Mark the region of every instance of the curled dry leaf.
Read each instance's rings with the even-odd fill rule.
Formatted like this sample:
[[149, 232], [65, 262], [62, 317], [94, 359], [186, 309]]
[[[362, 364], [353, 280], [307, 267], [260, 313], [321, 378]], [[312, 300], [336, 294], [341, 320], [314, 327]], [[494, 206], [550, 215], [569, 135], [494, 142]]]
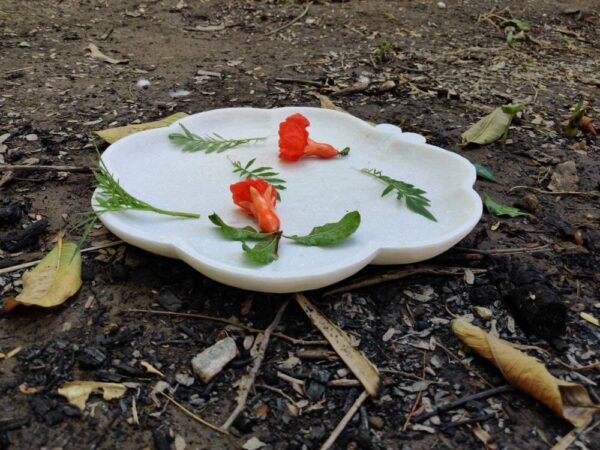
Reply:
[[130, 60], [122, 59], [118, 60], [108, 56], [101, 52], [98, 47], [94, 44], [91, 43], [85, 48], [90, 51], [90, 56], [95, 59], [111, 64], [127, 64]]
[[106, 401], [122, 397], [125, 393], [127, 389], [127, 386], [117, 383], [108, 383], [92, 381], [73, 381], [65, 383], [62, 387], [58, 389], [58, 394], [66, 398], [68, 402], [82, 410], [86, 409], [85, 408], [87, 400], [93, 391], [102, 390], [103, 396]]
[[513, 347], [510, 343], [490, 335], [478, 327], [470, 324], [462, 319], [457, 319], [452, 322], [452, 330], [462, 342], [492, 363], [500, 370], [508, 382], [547, 406], [559, 416], [567, 420], [577, 427], [587, 423], [599, 407], [592, 402], [587, 391], [583, 386], [558, 379], [551, 375], [543, 364]]
[[23, 275], [23, 289], [17, 297], [9, 299], [4, 303], [5, 310], [10, 310], [21, 304], [28, 306], [34, 305], [44, 307], [53, 307], [61, 304], [76, 293], [81, 286], [81, 257], [80, 250], [76, 244], [72, 242], [63, 241], [62, 236], [59, 234], [56, 246], [38, 264], [35, 268]]
[[111, 144], [128, 135], [141, 131], [169, 126], [176, 121], [188, 115], [183, 112], [179, 112], [159, 120], [140, 124], [135, 124], [119, 127], [93, 132], [108, 143]]

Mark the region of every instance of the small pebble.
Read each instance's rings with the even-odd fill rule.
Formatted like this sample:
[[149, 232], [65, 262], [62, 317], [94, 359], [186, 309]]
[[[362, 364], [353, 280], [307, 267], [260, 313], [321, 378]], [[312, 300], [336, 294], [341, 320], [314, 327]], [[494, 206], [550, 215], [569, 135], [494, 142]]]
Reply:
[[26, 140], [31, 142], [36, 141], [38, 140], [38, 136], [35, 134], [29, 134], [25, 136], [25, 138]]
[[440, 1], [440, 2], [437, 3], [438, 8], [443, 9], [447, 8], [445, 3]]
[[381, 417], [377, 416], [369, 416], [368, 418], [368, 422], [370, 426], [377, 430], [380, 430], [384, 428], [385, 424], [384, 420]]

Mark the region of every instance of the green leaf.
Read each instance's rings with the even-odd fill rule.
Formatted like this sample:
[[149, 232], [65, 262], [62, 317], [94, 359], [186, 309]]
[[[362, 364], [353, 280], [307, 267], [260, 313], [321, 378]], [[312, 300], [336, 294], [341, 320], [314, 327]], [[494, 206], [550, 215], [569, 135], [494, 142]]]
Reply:
[[529, 23], [525, 21], [517, 19], [509, 19], [503, 23], [504, 26], [509, 25], [510, 25], [514, 26], [517, 30], [522, 31], [528, 31], [532, 28], [531, 27]]
[[474, 166], [478, 177], [495, 183], [497, 182], [495, 175], [489, 167], [476, 162], [471, 164], [475, 165]]
[[514, 217], [523, 216], [527, 216], [528, 214], [522, 211], [517, 208], [505, 205], [498, 203], [491, 199], [489, 195], [485, 193], [482, 193], [483, 201], [486, 208], [488, 212], [496, 216], [507, 216]]
[[564, 134], [570, 138], [574, 137], [578, 134], [585, 111], [584, 103], [581, 100], [574, 108], [565, 127]]
[[215, 152], [220, 153], [233, 148], [249, 143], [261, 141], [266, 139], [266, 137], [262, 137], [242, 139], [227, 139], [216, 133], [205, 136], [200, 136], [193, 133], [182, 124], [178, 124], [184, 133], [173, 133], [169, 134], [169, 138], [172, 143], [182, 147], [183, 152], [194, 152], [203, 151], [207, 153], [211, 153]]
[[208, 217], [211, 222], [220, 228], [224, 236], [229, 239], [238, 241], [253, 240], [261, 240], [273, 235], [271, 233], [266, 233], [260, 232], [252, 227], [248, 226], [241, 228], [228, 226], [215, 212]]
[[396, 180], [383, 174], [379, 171], [375, 169], [370, 169], [364, 168], [359, 171], [380, 180], [388, 185], [381, 194], [382, 198], [393, 190], [397, 190], [397, 199], [399, 200], [406, 199], [407, 206], [410, 210], [431, 220], [437, 222], [437, 220], [427, 209], [430, 205], [430, 200], [423, 195], [427, 193], [424, 190], [417, 188], [413, 185], [400, 180]]
[[273, 236], [273, 238], [267, 242], [262, 242], [257, 244], [253, 247], [249, 247], [244, 241], [242, 245], [243, 250], [248, 258], [252, 261], [258, 264], [265, 265], [270, 263], [277, 259], [277, 253], [278, 236]]
[[503, 137], [507, 132], [514, 116], [518, 112], [523, 110], [523, 105], [508, 105], [497, 108], [491, 113], [481, 119], [462, 134], [463, 145], [473, 143], [483, 145], [489, 144]]
[[277, 200], [281, 201], [280, 191], [285, 190], [285, 180], [278, 178], [279, 174], [272, 167], [264, 166], [251, 169], [252, 163], [253, 165], [256, 159], [253, 159], [244, 165], [237, 161], [229, 159], [234, 167], [233, 173], [238, 173], [241, 179], [256, 179], [261, 178], [274, 187], [277, 191]]
[[329, 223], [313, 228], [311, 232], [305, 236], [284, 236], [292, 240], [302, 245], [313, 246], [328, 246], [337, 244], [348, 238], [359, 228], [361, 220], [359, 211], [352, 211], [344, 216], [340, 221], [333, 223]]

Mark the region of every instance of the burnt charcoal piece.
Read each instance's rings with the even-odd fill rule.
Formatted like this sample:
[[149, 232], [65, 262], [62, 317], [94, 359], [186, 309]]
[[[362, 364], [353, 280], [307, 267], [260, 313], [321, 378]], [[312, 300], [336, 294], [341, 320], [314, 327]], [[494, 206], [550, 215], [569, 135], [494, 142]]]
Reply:
[[482, 286], [477, 286], [472, 288], [469, 294], [469, 298], [472, 303], [477, 305], [484, 306], [490, 305], [501, 298], [499, 293], [496, 287], [492, 285], [484, 285]]
[[78, 353], [77, 358], [80, 365], [85, 368], [97, 368], [103, 365], [107, 358], [107, 354], [105, 349], [100, 346], [90, 346], [84, 348]]
[[24, 207], [16, 203], [10, 203], [0, 208], [0, 225], [15, 224], [20, 220], [23, 215], [24, 211]]
[[504, 282], [501, 290], [503, 299], [510, 309], [516, 321], [523, 330], [549, 340], [556, 338], [564, 334], [566, 327], [567, 305], [560, 298], [554, 287], [547, 282], [541, 270], [534, 266], [521, 263], [516, 263], [511, 265], [509, 272], [510, 277]]
[[174, 294], [170, 291], [164, 291], [160, 296], [157, 301], [160, 305], [168, 311], [173, 312], [177, 312], [181, 310], [183, 306], [182, 301]]
[[33, 223], [23, 230], [22, 231], [7, 233], [0, 241], [0, 248], [9, 252], [17, 252], [30, 246], [36, 243], [40, 234], [41, 234], [48, 228], [48, 222], [45, 220], [41, 220]]
[[154, 448], [157, 450], [170, 450], [171, 446], [167, 435], [158, 429], [154, 429], [152, 432], [154, 444]]

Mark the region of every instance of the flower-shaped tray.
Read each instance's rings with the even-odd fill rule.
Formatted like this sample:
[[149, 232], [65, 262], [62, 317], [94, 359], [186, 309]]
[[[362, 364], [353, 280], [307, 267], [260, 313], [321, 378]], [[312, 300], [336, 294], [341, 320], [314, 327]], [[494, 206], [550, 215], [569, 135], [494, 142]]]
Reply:
[[[154, 206], [170, 210], [200, 213], [201, 219], [185, 219], [135, 211], [107, 213], [100, 215], [104, 225], [123, 240], [153, 253], [181, 259], [210, 278], [229, 285], [256, 291], [282, 293], [321, 288], [350, 276], [369, 264], [406, 264], [432, 258], [453, 246], [469, 233], [481, 218], [482, 206], [480, 198], [473, 189], [476, 173], [471, 163], [461, 156], [425, 143], [423, 137], [386, 124], [373, 126], [348, 114], [324, 109], [294, 107], [275, 109], [232, 108], [208, 111], [186, 117], [166, 128], [145, 131], [120, 139], [104, 152], [102, 159], [108, 169], [129, 193]], [[232, 203], [229, 185], [241, 180], [233, 171], [232, 160], [244, 164], [255, 157], [257, 165], [273, 167], [286, 182], [287, 189], [282, 192], [276, 210], [281, 220], [281, 228], [286, 235], [306, 235], [316, 226], [337, 221], [350, 211], [358, 210], [362, 218], [361, 226], [352, 236], [339, 245], [328, 247], [307, 247], [282, 238], [277, 261], [265, 266], [255, 265], [243, 253], [240, 242], [227, 240], [207, 218], [214, 211], [231, 226], [257, 226], [250, 217]], [[328, 160], [305, 158], [295, 163], [286, 163], [278, 159], [278, 124], [296, 111], [310, 119], [309, 133], [312, 139], [332, 144], [339, 149], [351, 147], [350, 155]], [[168, 134], [181, 131], [179, 123], [200, 136], [217, 133], [225, 138], [268, 137], [264, 141], [237, 147], [221, 153], [186, 153], [170, 142]], [[410, 183], [426, 191], [437, 223], [412, 212], [393, 193], [381, 198], [385, 184], [359, 171], [363, 168], [374, 168], [393, 178]]]

